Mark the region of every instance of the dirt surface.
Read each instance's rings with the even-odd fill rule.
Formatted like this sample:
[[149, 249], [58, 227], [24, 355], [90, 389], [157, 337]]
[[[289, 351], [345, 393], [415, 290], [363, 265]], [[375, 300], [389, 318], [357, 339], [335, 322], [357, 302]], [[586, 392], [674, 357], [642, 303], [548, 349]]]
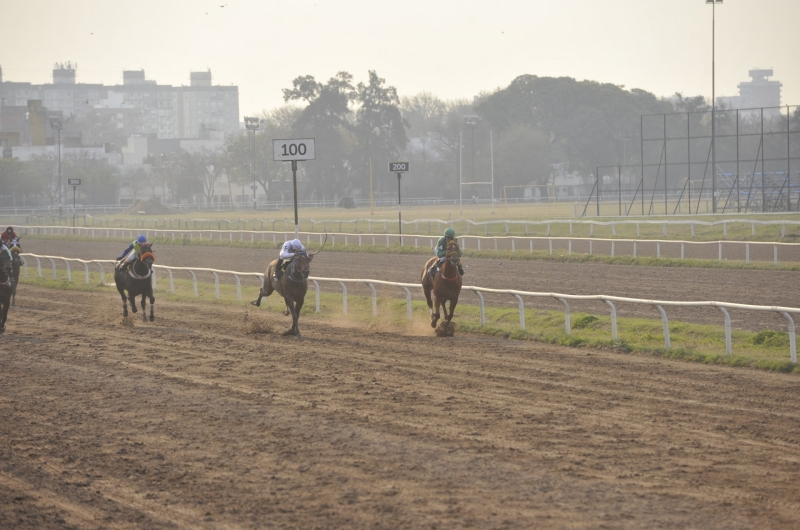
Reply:
[[[800, 271], [784, 271], [653, 267], [576, 263], [564, 263], [470, 258], [463, 261], [467, 267], [463, 284], [494, 288], [585, 295], [603, 294], [652, 300], [712, 300], [756, 305], [797, 307], [800, 303]], [[426, 258], [421, 255], [393, 255], [323, 252], [313, 260], [312, 275], [321, 277], [364, 278], [413, 283], [417, 282]], [[278, 253], [252, 249], [188, 246], [156, 246], [157, 264], [204, 267], [247, 272], [263, 272], [268, 261], [276, 258]], [[58, 240], [31, 239], [25, 243], [25, 252], [89, 259], [114, 259], [125, 246], [113, 243], [73, 242]], [[756, 331], [767, 329], [786, 330], [786, 321], [776, 313], [732, 310], [731, 315], [733, 327]], [[724, 319], [717, 309], [667, 308], [670, 320], [721, 325]], [[658, 313], [653, 307], [633, 304], [618, 304], [618, 315], [657, 319]], [[570, 302], [571, 310], [606, 315], [609, 309], [600, 302]], [[552, 299], [525, 299], [526, 307], [561, 310], [561, 305]], [[487, 303], [496, 306], [516, 307], [517, 302], [511, 296], [486, 296]], [[348, 293], [369, 295], [367, 287], [348, 286]], [[463, 293], [462, 303], [477, 304], [477, 298], [473, 293]], [[257, 296], [257, 282], [251, 280], [248, 296]], [[332, 291], [339, 290], [338, 284], [322, 283], [322, 289]], [[386, 287], [385, 293], [402, 297], [402, 291]], [[413, 295], [421, 298], [421, 289]]]
[[[0, 363], [0, 528], [795, 528], [800, 514], [799, 380], [795, 376], [537, 344], [466, 337], [435, 339], [428, 330], [355, 329], [309, 319], [301, 321], [303, 340], [280, 336], [289, 320], [253, 308], [156, 301], [156, 323], [120, 319], [116, 295], [24, 287], [9, 322]], [[252, 329], [277, 331], [247, 334]]]

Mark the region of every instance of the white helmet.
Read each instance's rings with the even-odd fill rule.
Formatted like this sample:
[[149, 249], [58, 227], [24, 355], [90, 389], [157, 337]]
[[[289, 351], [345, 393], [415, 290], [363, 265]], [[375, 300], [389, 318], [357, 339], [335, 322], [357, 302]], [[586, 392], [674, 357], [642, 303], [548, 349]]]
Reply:
[[292, 247], [297, 249], [302, 248], [302, 243], [299, 239], [295, 239], [291, 241], [291, 245]]

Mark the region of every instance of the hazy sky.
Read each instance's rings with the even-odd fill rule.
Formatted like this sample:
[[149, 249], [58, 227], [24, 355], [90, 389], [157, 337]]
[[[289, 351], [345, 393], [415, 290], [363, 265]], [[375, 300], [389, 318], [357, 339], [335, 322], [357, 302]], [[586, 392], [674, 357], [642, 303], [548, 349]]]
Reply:
[[[525, 1], [421, 0], [388, 1], [378, 0], [135, 0], [0, 0], [0, 61], [6, 81], [50, 82], [54, 62], [72, 61], [78, 63], [78, 81], [111, 84], [122, 83], [122, 69], [144, 69], [147, 77], [161, 84], [189, 84], [189, 72], [211, 68], [215, 84], [239, 85], [241, 115], [283, 105], [282, 92], [297, 75], [312, 75], [323, 82], [340, 70], [350, 71], [358, 82], [366, 79], [368, 69], [374, 69], [404, 96], [427, 90], [443, 98], [461, 98], [508, 85], [517, 75], [566, 76], [646, 89], [662, 97], [680, 91], [687, 95], [711, 95], [711, 7], [702, 0], [532, 0]], [[756, 67], [772, 67], [783, 85], [782, 104], [800, 104], [800, 0], [727, 0], [717, 7], [717, 95], [736, 95], [738, 82], [747, 80], [747, 70]]]

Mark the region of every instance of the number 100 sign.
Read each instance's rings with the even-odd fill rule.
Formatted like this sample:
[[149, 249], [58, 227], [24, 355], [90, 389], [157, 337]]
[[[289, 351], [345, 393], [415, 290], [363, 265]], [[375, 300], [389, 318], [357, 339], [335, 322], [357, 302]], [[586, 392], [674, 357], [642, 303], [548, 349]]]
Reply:
[[273, 140], [273, 161], [292, 161], [315, 160], [315, 149], [314, 138], [309, 139], [277, 139]]

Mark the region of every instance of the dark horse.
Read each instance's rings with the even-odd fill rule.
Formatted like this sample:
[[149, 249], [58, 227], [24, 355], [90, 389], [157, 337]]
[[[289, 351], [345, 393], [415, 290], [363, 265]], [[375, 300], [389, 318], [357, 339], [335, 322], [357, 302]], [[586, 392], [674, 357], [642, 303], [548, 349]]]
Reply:
[[24, 260], [20, 257], [21, 249], [19, 246], [15, 245], [10, 248], [10, 250], [12, 257], [12, 273], [13, 283], [11, 295], [11, 306], [15, 306], [15, 299], [17, 287], [19, 280], [21, 266], [24, 264]]
[[280, 279], [275, 279], [274, 274], [277, 260], [272, 261], [267, 267], [258, 298], [250, 303], [258, 308], [263, 297], [270, 296], [274, 290], [283, 296], [287, 309], [284, 314], [288, 315], [291, 311], [293, 322], [291, 329], [284, 333], [284, 335], [293, 335], [300, 339], [301, 336], [298, 325], [299, 316], [307, 290], [307, 281], [313, 256], [306, 252], [302, 251], [297, 253]]
[[116, 286], [122, 298], [123, 306], [123, 316], [128, 317], [127, 303], [129, 300], [133, 314], [137, 312], [135, 297], [141, 295], [142, 320], [146, 322], [147, 318], [145, 314], [146, 304], [146, 297], [150, 300], [150, 311], [149, 320], [154, 322], [154, 305], [155, 299], [153, 295], [151, 275], [152, 275], [152, 264], [156, 260], [149, 243], [141, 244], [140, 252], [126, 271], [120, 269], [121, 263], [116, 266], [114, 277]]
[[0, 252], [0, 333], [5, 332], [5, 325], [10, 305], [14, 282], [13, 278], [12, 265], [11, 260], [6, 252]]
[[[430, 258], [423, 269], [421, 279], [423, 289], [431, 315], [431, 327], [436, 328], [440, 316], [440, 305], [444, 310], [444, 319], [445, 325], [452, 320], [454, 311], [458, 301], [462, 285], [462, 278], [458, 272], [459, 257], [460, 251], [456, 241], [450, 241], [447, 246], [445, 258], [440, 271], [432, 278], [428, 272], [438, 260], [437, 256]], [[449, 315], [446, 304], [449, 300]], [[433, 301], [430, 294], [433, 293]]]

